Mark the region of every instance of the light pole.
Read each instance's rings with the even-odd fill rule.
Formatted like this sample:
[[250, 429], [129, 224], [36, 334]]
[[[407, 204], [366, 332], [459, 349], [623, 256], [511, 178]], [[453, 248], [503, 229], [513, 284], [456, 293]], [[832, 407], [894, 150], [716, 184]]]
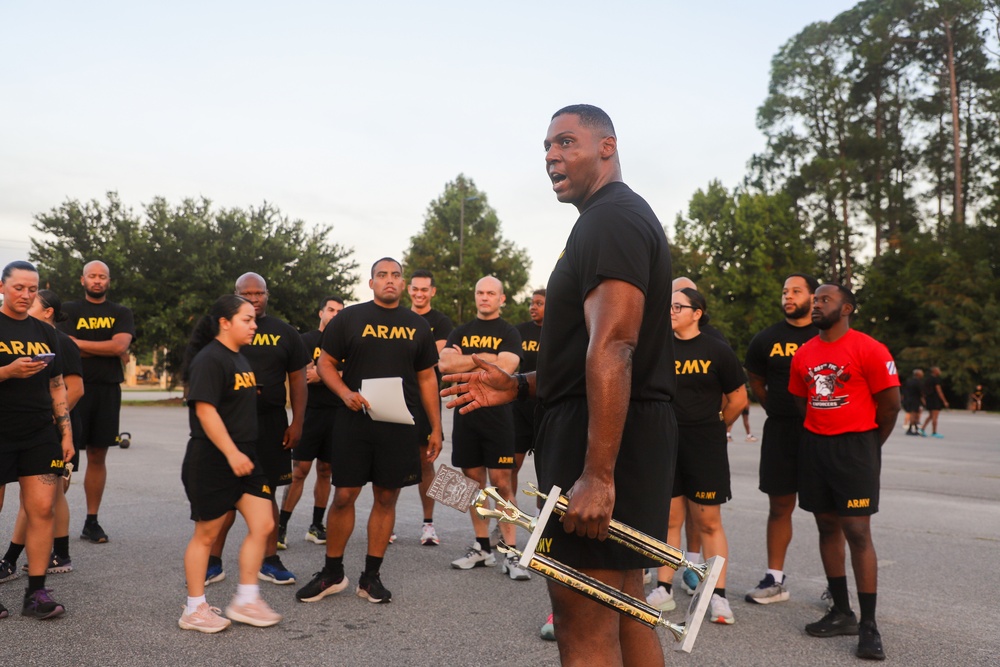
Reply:
[[478, 196], [464, 196], [464, 187], [463, 190], [463, 196], [460, 201], [459, 259], [458, 266], [459, 275], [458, 278], [458, 289], [459, 293], [458, 308], [458, 319], [460, 323], [463, 321], [462, 314], [462, 301], [463, 279], [462, 273], [464, 249], [464, 214], [466, 201], [473, 201], [478, 199]]

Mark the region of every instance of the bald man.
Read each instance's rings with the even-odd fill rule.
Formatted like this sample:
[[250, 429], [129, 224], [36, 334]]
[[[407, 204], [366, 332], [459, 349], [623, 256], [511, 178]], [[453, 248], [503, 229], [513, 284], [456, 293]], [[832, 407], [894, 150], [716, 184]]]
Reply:
[[109, 538], [98, 522], [98, 512], [102, 501], [107, 479], [106, 457], [109, 448], [118, 444], [121, 397], [121, 384], [124, 380], [123, 365], [135, 333], [133, 314], [129, 308], [107, 300], [111, 280], [109, 267], [102, 261], [91, 261], [84, 265], [81, 281], [85, 294], [84, 300], [65, 303], [62, 310], [69, 316], [58, 327], [75, 341], [81, 353], [84, 387], [84, 394], [74, 410], [82, 425], [80, 441], [87, 452], [84, 486], [88, 514], [80, 538], [95, 543], [107, 543]]
[[[503, 497], [516, 503], [512, 472], [515, 466], [515, 434], [512, 408], [510, 404], [478, 410], [466, 415], [454, 413], [452, 465], [461, 468], [463, 473], [485, 487], [487, 478]], [[493, 276], [485, 276], [475, 286], [476, 319], [453, 330], [440, 354], [439, 367], [444, 374], [467, 372], [477, 368], [472, 358], [473, 353], [483, 360], [495, 364], [508, 373], [514, 373], [521, 360], [521, 336], [513, 326], [499, 316], [506, 299], [502, 283]], [[465, 556], [452, 562], [453, 568], [465, 570], [497, 564], [491, 550], [487, 521], [470, 511], [475, 536], [475, 540]], [[530, 575], [511, 554], [503, 563], [502, 571], [514, 580], [528, 580]], [[512, 546], [516, 543], [516, 526], [505, 523], [500, 526], [504, 542]]]

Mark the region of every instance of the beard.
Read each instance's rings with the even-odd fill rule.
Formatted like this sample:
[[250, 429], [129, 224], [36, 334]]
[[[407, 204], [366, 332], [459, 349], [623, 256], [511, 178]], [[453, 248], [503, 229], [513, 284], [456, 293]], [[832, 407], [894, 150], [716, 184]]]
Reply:
[[87, 297], [94, 299], [98, 299], [102, 298], [106, 296], [107, 290], [105, 289], [101, 291], [94, 291], [88, 288], [85, 288], [85, 293]]
[[784, 307], [781, 307], [786, 318], [796, 320], [800, 319], [810, 314], [811, 308], [811, 304], [803, 304], [805, 305], [796, 306], [794, 310], [789, 313], [784, 311]]
[[839, 313], [837, 313], [826, 316], [816, 313], [812, 313], [811, 319], [814, 326], [823, 331], [829, 330], [831, 328], [841, 319]]

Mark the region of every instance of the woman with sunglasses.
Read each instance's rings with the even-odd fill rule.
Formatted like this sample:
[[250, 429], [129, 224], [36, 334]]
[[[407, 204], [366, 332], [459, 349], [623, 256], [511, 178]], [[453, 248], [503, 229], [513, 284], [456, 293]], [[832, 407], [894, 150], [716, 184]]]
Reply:
[[[678, 544], [687, 502], [687, 516], [700, 534], [705, 559], [720, 555], [728, 559], [728, 545], [721, 519], [721, 505], [731, 499], [730, 472], [727, 449], [727, 429], [740, 415], [747, 402], [744, 372], [738, 359], [730, 347], [716, 338], [701, 333], [700, 325], [707, 322], [707, 305], [703, 296], [695, 289], [685, 288], [673, 293], [671, 307], [677, 388], [673, 405], [678, 425], [678, 458], [676, 463], [667, 540], [671, 544]], [[731, 624], [735, 621], [725, 593], [726, 570], [724, 566], [711, 599], [708, 618], [714, 623]], [[664, 610], [674, 609], [671, 583], [674, 570], [668, 567], [658, 569], [657, 585], [646, 599], [650, 604]]]

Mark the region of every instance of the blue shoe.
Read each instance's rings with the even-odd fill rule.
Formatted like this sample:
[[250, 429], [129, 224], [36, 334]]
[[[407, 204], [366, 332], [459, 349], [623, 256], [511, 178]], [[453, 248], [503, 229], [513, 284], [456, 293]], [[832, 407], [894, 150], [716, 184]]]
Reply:
[[207, 570], [205, 584], [209, 585], [213, 583], [219, 582], [224, 580], [226, 575], [221, 564], [209, 564]]
[[931, 437], [941, 439], [945, 438], [944, 437], [942, 434], [938, 433], [932, 433]]
[[279, 558], [275, 557], [272, 563], [264, 562], [258, 574], [258, 579], [280, 585], [288, 585], [296, 582], [294, 574], [287, 570]]
[[701, 581], [698, 577], [695, 571], [689, 568], [686, 568], [683, 573], [682, 577], [683, 587], [686, 593], [693, 595]]

